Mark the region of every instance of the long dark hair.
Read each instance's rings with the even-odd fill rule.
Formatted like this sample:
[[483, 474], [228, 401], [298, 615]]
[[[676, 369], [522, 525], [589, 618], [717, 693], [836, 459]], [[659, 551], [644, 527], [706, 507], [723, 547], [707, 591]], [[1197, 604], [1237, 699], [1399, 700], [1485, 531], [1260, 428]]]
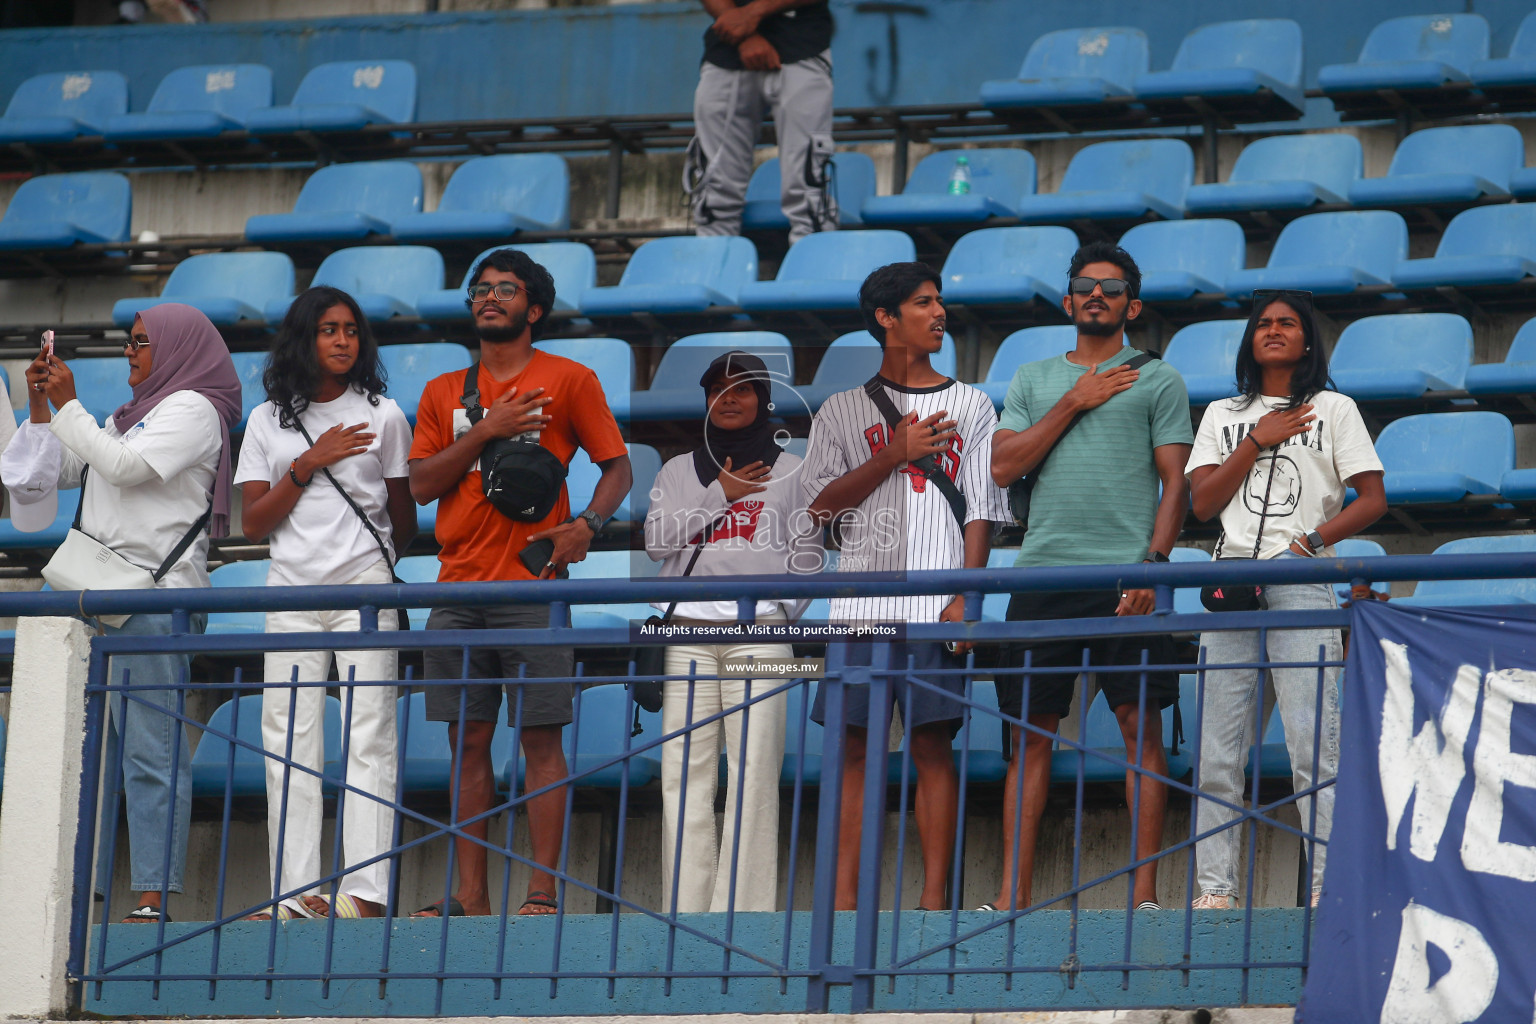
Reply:
[[270, 350], [262, 378], [267, 397], [278, 409], [280, 427], [294, 427], [294, 417], [302, 415], [321, 386], [321, 373], [317, 357], [318, 322], [325, 311], [338, 304], [346, 305], [354, 316], [358, 329], [358, 358], [344, 378], [348, 385], [360, 389], [374, 407], [387, 388], [387, 376], [380, 362], [378, 348], [367, 321], [355, 300], [348, 293], [333, 287], [322, 286], [309, 289], [295, 299], [286, 314]]
[[1328, 374], [1328, 365], [1314, 315], [1311, 292], [1298, 290], [1255, 291], [1254, 304], [1237, 353], [1235, 369], [1237, 388], [1243, 398], [1238, 408], [1247, 408], [1261, 395], [1263, 374], [1253, 353], [1253, 344], [1258, 320], [1269, 305], [1280, 302], [1291, 308], [1300, 322], [1304, 339], [1304, 353], [1292, 373], [1287, 404], [1282, 408], [1291, 409], [1307, 403], [1315, 394], [1334, 386]]

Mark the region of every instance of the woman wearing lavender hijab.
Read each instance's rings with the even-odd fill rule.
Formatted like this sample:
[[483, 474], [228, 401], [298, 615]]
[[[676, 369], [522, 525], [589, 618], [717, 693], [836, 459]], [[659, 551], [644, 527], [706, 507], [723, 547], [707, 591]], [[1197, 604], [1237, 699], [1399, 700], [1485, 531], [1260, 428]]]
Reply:
[[[82, 487], [80, 529], [127, 560], [153, 573], [188, 535], [191, 541], [156, 584], [161, 588], [207, 587], [207, 540], [228, 535], [232, 472], [229, 430], [241, 413], [241, 386], [225, 343], [205, 315], [187, 305], [161, 304], [138, 314], [125, 347], [132, 398], [101, 425], [78, 401], [71, 369], [49, 350], [39, 354], [26, 371], [30, 413], [0, 459], [0, 473], [13, 497], [13, 512], [27, 510], [18, 528], [40, 529], [54, 520], [57, 489]], [[127, 808], [131, 889], [139, 894], [139, 904], [125, 923], [169, 921], [164, 896], [183, 891], [191, 794], [190, 755], [184, 729], [172, 715], [185, 706], [174, 686], [188, 682], [188, 655], [159, 653], [112, 657], [110, 683], [134, 690], [132, 701], [115, 692], [109, 700], [106, 764], [109, 779], [120, 778]], [[103, 628], [108, 635], [170, 635], [172, 615], [142, 613]], [[100, 865], [110, 862], [113, 821], [103, 820]], [[191, 629], [201, 632], [203, 615], [193, 615]]]

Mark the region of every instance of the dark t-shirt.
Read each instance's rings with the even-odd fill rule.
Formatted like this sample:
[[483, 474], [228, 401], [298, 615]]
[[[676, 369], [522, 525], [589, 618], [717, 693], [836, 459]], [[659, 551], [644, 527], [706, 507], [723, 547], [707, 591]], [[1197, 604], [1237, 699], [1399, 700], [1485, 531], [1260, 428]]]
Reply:
[[[782, 65], [798, 62], [818, 55], [830, 46], [834, 25], [827, 0], [800, 6], [763, 19], [758, 31], [777, 51]], [[726, 69], [741, 70], [742, 64], [737, 47], [717, 39], [711, 27], [704, 35], [704, 61]], [[735, 0], [736, 6], [745, 6], [751, 0]]]

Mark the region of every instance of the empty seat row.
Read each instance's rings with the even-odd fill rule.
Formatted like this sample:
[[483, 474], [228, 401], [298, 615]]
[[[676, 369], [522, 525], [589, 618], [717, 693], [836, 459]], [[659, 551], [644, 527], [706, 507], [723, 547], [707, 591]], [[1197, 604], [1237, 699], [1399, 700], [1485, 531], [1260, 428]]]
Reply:
[[245, 129], [255, 134], [354, 130], [370, 124], [411, 122], [416, 116], [417, 70], [408, 60], [332, 61], [307, 72], [287, 106], [273, 106], [272, 69], [260, 64], [203, 65], [177, 69], [164, 76], [144, 111], [129, 113], [128, 79], [118, 70], [53, 71], [29, 78], [19, 85], [0, 120], [0, 143], [65, 143], [81, 136], [101, 135], [110, 143], [213, 137], [229, 130]]

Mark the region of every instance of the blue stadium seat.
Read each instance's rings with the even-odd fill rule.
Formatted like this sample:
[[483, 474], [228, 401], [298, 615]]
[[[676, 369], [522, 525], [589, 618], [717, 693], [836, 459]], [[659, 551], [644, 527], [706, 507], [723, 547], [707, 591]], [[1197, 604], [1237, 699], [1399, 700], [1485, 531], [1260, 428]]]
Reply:
[[388, 345], [380, 347], [380, 357], [388, 386], [387, 395], [393, 399], [414, 427], [421, 395], [426, 383], [442, 374], [466, 369], [473, 359], [465, 347], [456, 343], [443, 341], [439, 342]]
[[[403, 756], [399, 765], [403, 793], [447, 793], [451, 792], [453, 749], [448, 740], [447, 723], [430, 721], [426, 718], [425, 693], [417, 692], [400, 698], [397, 702], [397, 730], [403, 741]], [[495, 766], [504, 766], [511, 753], [512, 730], [502, 712], [497, 717], [491, 743], [491, 763]]]
[[119, 299], [113, 306], [112, 319], [115, 326], [126, 329], [130, 328], [137, 314], [146, 309], [168, 302], [182, 303], [201, 310], [214, 325], [231, 326], [245, 322], [256, 325], [267, 324], [266, 308], [279, 302], [284, 310], [293, 297], [295, 276], [293, 262], [287, 254], [276, 252], [221, 252], [192, 255], [173, 267], [158, 298]]
[[334, 239], [362, 239], [371, 234], [388, 235], [395, 220], [423, 209], [423, 183], [418, 166], [404, 160], [334, 164], [318, 169], [305, 183], [291, 213], [256, 215], [246, 221], [245, 238], [256, 243], [292, 242]]
[[562, 231], [569, 228], [569, 176], [565, 158], [554, 154], [505, 154], [473, 158], [460, 165], [448, 182], [434, 212], [412, 212], [393, 221], [391, 234], [400, 242], [415, 242], [505, 239], [519, 231]]
[[754, 244], [746, 238], [723, 236], [704, 237], [682, 236], [653, 239], [639, 246], [630, 259], [617, 286], [588, 288], [582, 295], [582, 313], [591, 316], [626, 316], [636, 313], [662, 314], [701, 313], [713, 307], [736, 306], [741, 285], [758, 280], [758, 256]]
[[1169, 341], [1163, 356], [1164, 361], [1178, 371], [1184, 380], [1191, 406], [1201, 406], [1236, 395], [1235, 363], [1246, 324], [1244, 320], [1221, 320], [1191, 324], [1177, 331]]
[[[833, 194], [837, 201], [839, 226], [843, 228], [863, 226], [861, 213], [864, 202], [876, 193], [876, 175], [872, 159], [861, 152], [838, 152], [833, 154], [830, 171]], [[774, 157], [758, 166], [749, 180], [742, 215], [742, 231], [788, 231], [789, 223], [782, 211], [781, 186], [778, 157]]]
[[1360, 179], [1351, 186], [1348, 198], [1356, 206], [1406, 206], [1420, 204], [1471, 203], [1487, 197], [1507, 197], [1510, 174], [1524, 165], [1524, 143], [1519, 130], [1508, 124], [1483, 124], [1427, 128], [1411, 133], [1399, 144], [1385, 177]]
[[38, 176], [23, 182], [12, 197], [0, 222], [0, 249], [68, 249], [76, 244], [126, 241], [129, 237], [132, 201], [129, 180], [123, 175], [112, 172], [83, 172]]
[[[934, 152], [919, 162], [899, 195], [869, 197], [863, 205], [863, 221], [872, 226], [905, 226], [983, 222], [992, 217], [1013, 217], [1020, 198], [1035, 193], [1037, 177], [1035, 159], [1026, 150], [1013, 148], [984, 148]], [[949, 183], [958, 158], [962, 156], [968, 161], [970, 184], [969, 194], [949, 195]]]
[[[1359, 558], [1384, 557], [1386, 553], [1383, 547], [1377, 542], [1360, 538], [1348, 538], [1333, 545], [1336, 555], [1341, 558]], [[1351, 585], [1348, 581], [1334, 585], [1336, 596], [1341, 603], [1350, 599]], [[1382, 582], [1371, 582], [1371, 589], [1382, 594], [1390, 594], [1390, 584]]]
[[[569, 569], [571, 579], [604, 579], [627, 580], [656, 577], [661, 564], [653, 562], [643, 551], [611, 550], [607, 551], [591, 551], [583, 561], [570, 564]], [[635, 602], [571, 606], [571, 625], [576, 628], [611, 627], [626, 627], [633, 621], [643, 621], [651, 615], [659, 613], [650, 604]]]
[[1367, 37], [1356, 63], [1326, 65], [1318, 71], [1318, 85], [1346, 118], [1374, 116], [1397, 109], [1400, 103], [1381, 94], [1404, 93], [1417, 99], [1430, 99], [1447, 84], [1468, 82], [1471, 67], [1489, 54], [1489, 29], [1487, 21], [1479, 14], [1435, 14], [1394, 17], [1375, 26]]
[[417, 74], [413, 63], [400, 60], [340, 61], [318, 65], [304, 75], [290, 104], [251, 111], [246, 118], [246, 127], [255, 135], [311, 131], [347, 131], [378, 123], [402, 123], [414, 120], [417, 89]]
[[51, 72], [28, 78], [18, 86], [0, 120], [0, 143], [65, 143], [83, 135], [100, 135], [112, 116], [125, 113], [128, 108], [128, 86], [126, 77], [117, 70]]
[[[832, 394], [860, 386], [878, 371], [882, 360], [882, 350], [866, 329], [846, 333], [835, 339], [822, 355], [811, 384], [797, 389], [813, 412]], [[956, 348], [953, 338], [946, 332], [939, 351], [931, 357], [931, 366], [940, 373], [953, 378], [956, 373]]]
[[1475, 365], [1468, 368], [1464, 383], [1465, 388], [1471, 395], [1492, 395], [1531, 392], [1536, 392], [1536, 317], [1523, 323], [1515, 335], [1503, 360], [1497, 363]]
[[[1198, 614], [1206, 611], [1200, 600], [1200, 587], [1184, 587], [1174, 589], [1174, 611], [1179, 614]], [[1201, 549], [1176, 546], [1169, 551], [1170, 562], [1189, 563], [1202, 563], [1209, 562], [1211, 558], [1209, 553]], [[1186, 726], [1192, 723], [1186, 721]]]
[[58, 491], [58, 509], [53, 523], [39, 531], [25, 532], [17, 530], [9, 517], [0, 518], [0, 549], [20, 549], [53, 548], [63, 543], [71, 526], [79, 502], [80, 492], [77, 488]]
[[1137, 75], [1132, 87], [1138, 102], [1157, 114], [1170, 107], [1186, 108], [1186, 97], [1199, 97], [1200, 105], [1231, 121], [1281, 120], [1299, 117], [1304, 107], [1303, 84], [1303, 44], [1301, 28], [1295, 21], [1280, 19], [1252, 19], [1203, 25], [1188, 34], [1182, 41], [1169, 70]]
[[99, 423], [120, 407], [132, 399], [132, 389], [127, 382], [129, 368], [126, 358], [120, 357], [78, 358], [69, 364], [75, 379], [77, 398]]
[[1512, 196], [1522, 200], [1536, 197], [1536, 167], [1520, 167], [1511, 172], [1509, 182], [1509, 190]]
[[[443, 259], [438, 250], [427, 246], [361, 246], [337, 250], [326, 257], [317, 269], [311, 281], [311, 287], [328, 286], [340, 289], [353, 297], [366, 318], [371, 321], [386, 321], [396, 316], [412, 318], [418, 317], [417, 300], [423, 294], [440, 290], [444, 280]], [[293, 300], [290, 295], [270, 301], [265, 308], [268, 322], [279, 324]]]
[[417, 506], [417, 518], [419, 533], [424, 537], [435, 537], [435, 525], [438, 501], [434, 500], [423, 506]]
[[1177, 139], [1152, 139], [1093, 143], [1080, 150], [1072, 158], [1056, 192], [1025, 197], [1019, 203], [1019, 218], [1026, 223], [1058, 223], [1077, 219], [1100, 220], [1183, 219], [1185, 194], [1193, 181], [1194, 161], [1189, 144]]
[[1407, 224], [1396, 211], [1376, 211], [1316, 213], [1297, 218], [1282, 229], [1265, 268], [1238, 270], [1227, 278], [1226, 291], [1231, 298], [1248, 298], [1257, 289], [1305, 289], [1321, 295], [1349, 294], [1360, 287], [1390, 284], [1398, 264], [1407, 257]]
[[1358, 137], [1344, 134], [1300, 134], [1265, 137], [1249, 144], [1240, 153], [1226, 182], [1192, 185], [1186, 196], [1188, 214], [1205, 216], [1253, 211], [1304, 210], [1319, 204], [1341, 204], [1347, 201], [1350, 187], [1363, 174], [1363, 151]]
[[[659, 453], [651, 445], [632, 443], [628, 446], [633, 478], [632, 488], [613, 515], [616, 522], [638, 523], [643, 521], [648, 510], [651, 490], [662, 465]], [[578, 448], [569, 464], [566, 484], [572, 515], [585, 509], [591, 500], [601, 472], [584, 450]]]
[[786, 690], [785, 741], [780, 780], [780, 786], [793, 787], [798, 771], [803, 786], [819, 787], [822, 771], [823, 727], [809, 718], [809, 712], [814, 703], [818, 686], [817, 682], [813, 680]]
[[611, 338], [577, 338], [540, 341], [534, 343], [534, 348], [583, 363], [595, 372], [606, 397], [610, 410], [621, 423], [629, 420], [630, 398], [635, 386], [635, 364], [633, 351], [627, 342]]
[[[216, 587], [252, 588], [265, 586], [270, 561], [266, 559], [253, 559], [225, 563], [209, 572], [210, 585]], [[265, 632], [265, 617], [262, 611], [241, 611], [237, 612], [209, 612], [205, 634], [248, 634]]]
[[[1415, 606], [1462, 606], [1513, 605], [1536, 602], [1536, 579], [1525, 578], [1423, 581], [1418, 583], [1412, 596], [1398, 599], [1394, 602]], [[1528, 558], [1536, 549], [1536, 535], [1525, 534], [1508, 536], [1479, 536], [1450, 541], [1435, 548], [1434, 555], [1501, 554], [1517, 558]]]
[[[618, 684], [588, 684], [580, 687], [573, 702], [574, 721], [563, 728], [563, 742], [568, 767], [577, 787], [618, 788], [625, 779], [631, 787], [644, 786], [658, 778], [660, 771], [660, 747], [619, 760], [633, 731], [634, 708], [625, 686]], [[510, 792], [522, 783], [523, 758], [515, 751], [509, 753], [500, 774], [503, 789]], [[644, 739], [662, 736], [660, 714], [640, 711]], [[644, 742], [641, 737], [633, 737], [631, 746]]]
[[1505, 58], [1477, 60], [1470, 68], [1470, 78], [1478, 89], [1492, 98], [1502, 99], [1511, 91], [1528, 89], [1536, 84], [1536, 10], [1525, 16], [1519, 26]]
[[1460, 315], [1443, 313], [1373, 315], [1346, 325], [1329, 360], [1329, 373], [1340, 391], [1359, 401], [1408, 400], [1421, 398], [1426, 391], [1461, 390], [1472, 353], [1472, 331], [1469, 323]]
[[244, 432], [250, 416], [256, 407], [266, 401], [266, 394], [262, 378], [265, 370], [268, 356], [267, 351], [244, 351], [230, 354], [241, 384], [242, 392], [242, 412], [239, 422], [232, 427], [232, 432]]
[[1004, 339], [996, 351], [982, 382], [977, 385], [1001, 409], [1006, 394], [1018, 368], [1024, 364], [1062, 355], [1076, 349], [1077, 329], [1071, 324], [1027, 328], [1014, 332]]
[[1445, 228], [1433, 258], [1406, 260], [1399, 263], [1393, 275], [1393, 282], [1402, 289], [1421, 289], [1445, 286], [1488, 286], [1518, 284], [1536, 271], [1536, 203], [1513, 204], [1472, 208], [1456, 215]]
[[1133, 227], [1120, 238], [1120, 246], [1135, 258], [1142, 271], [1141, 300], [1150, 302], [1186, 300], [1199, 293], [1221, 293], [1231, 272], [1242, 270], [1246, 259], [1246, 240], [1242, 228], [1231, 220], [1209, 219], [1205, 220], [1152, 222]]
[[550, 242], [540, 243], [498, 245], [483, 251], [470, 264], [461, 287], [423, 293], [416, 303], [420, 316], [429, 320], [467, 320], [471, 319], [467, 304], [467, 292], [474, 269], [485, 257], [503, 248], [523, 252], [550, 272], [557, 288], [553, 312], [570, 312], [580, 309], [586, 292], [596, 284], [596, 266], [595, 255], [590, 247], [581, 242]]
[[[1011, 596], [1008, 592], [988, 593], [983, 596], [983, 621], [1005, 621], [1007, 609]], [[988, 554], [987, 569], [1014, 568], [1020, 550], [1015, 548], [992, 548]]]
[[1063, 226], [982, 228], [962, 235], [950, 250], [941, 272], [943, 297], [946, 303], [971, 306], [1027, 304], [1037, 298], [1059, 307], [1067, 281], [1066, 270], [1080, 242], [1074, 232]]
[[[794, 378], [794, 362], [791, 344], [782, 333], [748, 332], [695, 334], [679, 339], [663, 353], [648, 391], [636, 391], [631, 397], [631, 417], [635, 420], [680, 419], [702, 419], [707, 412], [704, 391], [698, 383], [704, 371], [717, 356], [733, 350], [745, 351], [761, 357], [771, 378], [771, 391], [776, 405], [783, 409], [796, 408], [801, 404], [790, 388]], [[830, 236], [813, 234], [810, 239]]]
[[[193, 797], [222, 798], [227, 794], [232, 797], [265, 796], [265, 756], [262, 752], [261, 720], [263, 693], [235, 698], [220, 705], [208, 719], [207, 728], [234, 735], [240, 741], [256, 747], [234, 746], [232, 767], [230, 761], [231, 742], [223, 737], [205, 731], [190, 759]], [[332, 794], [343, 770], [340, 762], [343, 708], [338, 697], [326, 696], [323, 713], [324, 761], [322, 769], [324, 791]], [[274, 690], [274, 697], [287, 698], [287, 691]]]
[[743, 283], [738, 297], [740, 307], [751, 312], [831, 310], [856, 310], [858, 306], [858, 289], [869, 273], [880, 266], [893, 262], [915, 260], [915, 247], [911, 238], [902, 232], [885, 229], [872, 229], [861, 231], [833, 231], [816, 233], [801, 239], [789, 249], [774, 280]]
[[1497, 495], [1504, 475], [1514, 468], [1514, 434], [1509, 419], [1497, 413], [1480, 411], [1406, 416], [1387, 424], [1376, 440], [1376, 451], [1386, 470], [1384, 482], [1387, 500], [1392, 505], [1459, 502], [1469, 495]]
[[981, 105], [993, 110], [1103, 104], [1106, 100], [1130, 98], [1136, 77], [1149, 70], [1149, 52], [1146, 34], [1139, 28], [1099, 27], [1051, 31], [1037, 38], [1030, 46], [1016, 79], [983, 82], [980, 92]]
[[184, 67], [171, 71], [159, 83], [145, 111], [117, 114], [107, 119], [104, 134], [109, 142], [174, 139], [192, 139], [216, 136], [225, 131], [243, 128], [249, 112], [270, 107], [273, 99], [272, 70], [261, 64], [228, 64]]

